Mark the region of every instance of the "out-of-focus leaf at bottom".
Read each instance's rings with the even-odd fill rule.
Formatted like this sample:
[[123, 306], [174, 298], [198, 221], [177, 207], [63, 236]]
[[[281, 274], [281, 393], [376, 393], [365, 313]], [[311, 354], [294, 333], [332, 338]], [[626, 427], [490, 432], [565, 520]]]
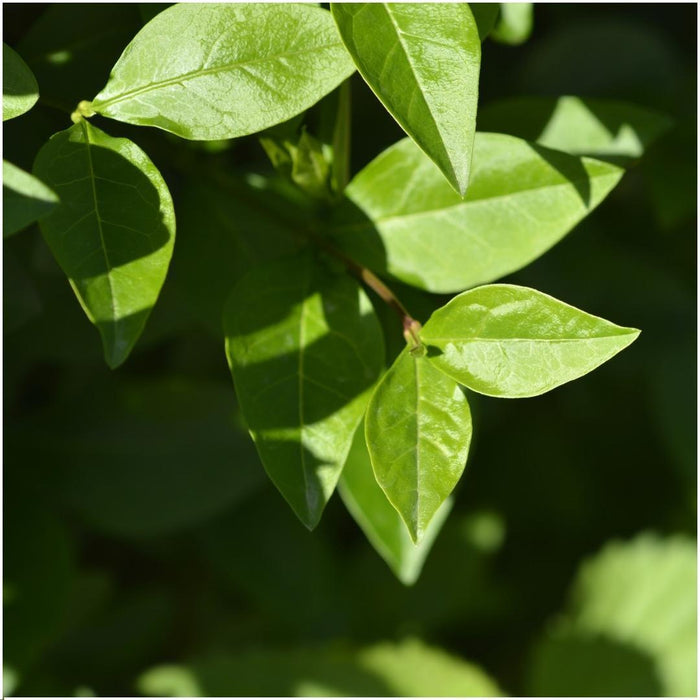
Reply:
[[353, 651], [343, 645], [332, 645], [325, 648], [218, 653], [184, 666], [169, 665], [156, 667], [143, 674], [137, 682], [138, 691], [145, 695], [196, 696], [239, 696], [244, 695], [296, 696], [396, 696], [403, 697], [444, 696], [497, 696], [501, 694], [495, 683], [478, 667], [438, 649], [429, 647], [417, 640], [406, 640], [397, 644], [384, 643]]

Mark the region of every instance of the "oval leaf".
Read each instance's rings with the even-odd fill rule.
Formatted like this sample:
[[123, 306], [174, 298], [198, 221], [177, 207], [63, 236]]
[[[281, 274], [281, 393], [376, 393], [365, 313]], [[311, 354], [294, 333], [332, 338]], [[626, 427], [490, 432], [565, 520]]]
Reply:
[[537, 97], [504, 99], [480, 108], [478, 122], [481, 130], [503, 132], [538, 143], [546, 147], [560, 150], [577, 155], [586, 155], [603, 159], [612, 159], [619, 164], [639, 158], [652, 143], [672, 126], [671, 119], [659, 113], [628, 103], [619, 101], [562, 96], [558, 98]]
[[427, 556], [452, 507], [452, 497], [447, 498], [429, 523], [426, 533], [418, 545], [413, 543], [399, 514], [389, 501], [375, 479], [363, 430], [361, 426], [357, 431], [338, 485], [340, 494], [348, 510], [377, 552], [386, 562], [400, 581], [406, 585], [412, 585], [418, 579]]
[[40, 223], [45, 240], [68, 278], [87, 316], [100, 332], [107, 364], [114, 369], [125, 360], [140, 335], [165, 279], [172, 252], [175, 233], [175, 217], [170, 193], [161, 175], [145, 153], [129, 139], [111, 137], [83, 120], [69, 129], [54, 135], [38, 153], [33, 172], [59, 194], [62, 203]]
[[513, 285], [489, 285], [465, 292], [435, 312], [422, 330], [421, 337], [435, 366], [460, 383], [477, 392], [492, 396], [515, 398], [539, 395], [591, 371], [618, 353], [636, 339], [640, 331], [615, 325], [603, 319], [584, 312], [538, 291]]
[[310, 530], [316, 526], [337, 482], [368, 399], [370, 389], [381, 372], [384, 356], [382, 333], [370, 301], [355, 281], [346, 276], [336, 277], [307, 255], [255, 267], [235, 288], [224, 312], [227, 354], [241, 408], [267, 473], [300, 519]]
[[455, 381], [435, 368], [427, 357], [415, 357], [405, 348], [384, 376], [370, 400], [365, 421], [366, 440], [376, 480], [401, 516], [414, 542], [419, 542], [424, 536], [433, 517], [454, 488], [465, 467], [472, 431], [471, 415], [466, 398]]
[[438, 166], [455, 190], [463, 195], [468, 185], [476, 116], [481, 48], [479, 32], [468, 4], [372, 3], [332, 4], [332, 11], [344, 42], [364, 79], [403, 129]]
[[14, 118], [30, 110], [39, 98], [39, 89], [34, 75], [21, 57], [11, 48], [3, 42], [3, 121]]
[[314, 6], [291, 4], [179, 4], [162, 11], [142, 29], [126, 49], [112, 71], [109, 82], [92, 103], [92, 108], [100, 114], [131, 124], [154, 126], [188, 139], [207, 140], [231, 138], [253, 133], [286, 120], [313, 105], [352, 73], [354, 67], [341, 41], [329, 12]]
[[385, 270], [402, 281], [432, 292], [453, 292], [494, 280], [521, 268], [538, 257], [557, 242], [602, 201], [621, 178], [623, 170], [614, 165], [586, 158], [579, 158], [502, 134], [476, 133], [470, 186], [464, 201], [449, 187], [434, 164], [407, 138], [386, 150], [357, 175], [346, 190], [348, 198], [339, 209], [333, 234], [338, 246], [374, 270]]
[[50, 212], [58, 202], [58, 198], [52, 190], [39, 180], [11, 163], [3, 160], [3, 236], [7, 237], [19, 231]]
[[500, 3], [500, 14], [496, 25], [490, 34], [490, 38], [500, 43], [511, 45], [519, 45], [525, 42], [531, 35], [533, 26], [533, 4], [525, 2], [509, 3]]

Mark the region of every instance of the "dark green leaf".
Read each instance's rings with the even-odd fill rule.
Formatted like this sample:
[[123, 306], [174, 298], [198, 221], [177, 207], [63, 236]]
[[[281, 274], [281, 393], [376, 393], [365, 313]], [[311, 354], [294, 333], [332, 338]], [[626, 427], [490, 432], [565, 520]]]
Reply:
[[521, 2], [515, 3], [509, 2], [500, 4], [500, 14], [495, 27], [489, 37], [498, 42], [510, 45], [518, 45], [523, 43], [531, 36], [533, 25], [533, 3]]
[[21, 115], [30, 110], [39, 98], [39, 89], [35, 78], [31, 71], [22, 58], [11, 48], [3, 42], [3, 122]]
[[456, 191], [463, 195], [468, 184], [476, 115], [481, 48], [477, 25], [467, 4], [370, 3], [334, 4], [331, 9], [342, 37], [362, 76], [398, 123], [437, 165]]
[[494, 27], [498, 18], [500, 10], [500, 3], [479, 2], [469, 3], [470, 8], [478, 29], [479, 37], [482, 42], [490, 33]]
[[165, 279], [174, 243], [175, 221], [172, 202], [168, 189], [159, 172], [144, 152], [130, 140], [110, 137], [84, 120], [69, 129], [54, 135], [37, 156], [33, 171], [59, 194], [62, 203], [41, 222], [42, 233], [62, 269], [68, 277], [83, 308], [102, 336], [105, 358], [110, 367], [115, 368], [125, 360], [140, 335]]
[[502, 284], [485, 286], [462, 293], [434, 313], [421, 332], [421, 337], [435, 366], [463, 385], [482, 394], [511, 398], [535, 396], [588, 373], [618, 353], [636, 339], [641, 331], [617, 326], [601, 318], [588, 314], [538, 291], [523, 287]]
[[365, 425], [366, 440], [376, 480], [403, 519], [414, 542], [419, 542], [424, 536], [433, 517], [454, 488], [465, 467], [472, 431], [471, 417], [467, 400], [456, 382], [435, 368], [427, 357], [415, 356], [405, 349], [384, 376], [373, 394], [368, 407]]
[[613, 165], [591, 159], [575, 157], [501, 134], [476, 133], [470, 186], [464, 201], [448, 186], [438, 169], [409, 139], [404, 139], [382, 153], [355, 177], [346, 190], [347, 198], [337, 213], [332, 234], [338, 245], [351, 255], [376, 271], [385, 270], [405, 282], [432, 292], [453, 292], [497, 279], [526, 265], [549, 249], [600, 203], [621, 178], [623, 170]]
[[351, 74], [354, 69], [328, 11], [309, 5], [285, 4], [179, 4], [162, 11], [138, 33], [114, 67], [108, 83], [92, 102], [92, 108], [101, 114], [127, 123], [157, 127], [189, 139], [200, 140], [226, 139], [253, 133], [286, 120], [311, 106]]
[[512, 98], [492, 103], [480, 109], [478, 119], [479, 128], [486, 131], [507, 133], [545, 146], [577, 155], [585, 155], [602, 159], [614, 159], [619, 163], [639, 158], [656, 139], [671, 127], [672, 121], [666, 116], [630, 103], [611, 100], [600, 100], [566, 96], [557, 98], [536, 97], [530, 98]]
[[58, 198], [54, 192], [38, 179], [3, 159], [3, 237], [7, 237], [21, 230], [50, 212], [58, 202]]
[[224, 313], [227, 354], [242, 410], [267, 473], [298, 516], [310, 530], [315, 527], [335, 487], [369, 397], [369, 391], [381, 371], [384, 355], [381, 331], [370, 301], [354, 280], [346, 276], [335, 276], [307, 255], [254, 268], [233, 291]]
[[363, 425], [357, 431], [338, 485], [339, 491], [345, 505], [372, 545], [403, 584], [412, 585], [418, 578], [431, 547], [452, 507], [452, 499], [448, 497], [432, 519], [422, 540], [418, 545], [413, 543], [399, 514], [389, 501], [375, 479], [365, 439]]

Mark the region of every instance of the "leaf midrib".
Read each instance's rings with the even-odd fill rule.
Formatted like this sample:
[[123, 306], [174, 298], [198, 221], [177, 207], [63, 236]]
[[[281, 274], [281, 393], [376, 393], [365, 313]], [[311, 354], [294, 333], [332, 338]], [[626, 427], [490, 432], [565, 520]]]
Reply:
[[475, 342], [488, 343], [509, 343], [513, 342], [544, 343], [548, 344], [557, 343], [577, 343], [589, 341], [603, 340], [607, 340], [615, 338], [623, 338], [630, 335], [634, 335], [635, 331], [631, 331], [624, 333], [598, 336], [594, 336], [586, 338], [523, 338], [519, 337], [513, 338], [508, 337], [502, 338], [474, 337], [436, 337], [424, 336], [424, 340], [429, 343], [433, 342], [458, 343], [462, 344]]
[[306, 53], [312, 53], [329, 48], [343, 46], [339, 41], [334, 43], [321, 45], [297, 51], [282, 53], [258, 59], [227, 64], [211, 68], [194, 70], [162, 81], [153, 82], [138, 88], [128, 91], [108, 100], [101, 101], [97, 98], [93, 103], [93, 110], [102, 111], [109, 107], [149, 91], [156, 91], [173, 85], [202, 77], [232, 70], [242, 67], [273, 61]]

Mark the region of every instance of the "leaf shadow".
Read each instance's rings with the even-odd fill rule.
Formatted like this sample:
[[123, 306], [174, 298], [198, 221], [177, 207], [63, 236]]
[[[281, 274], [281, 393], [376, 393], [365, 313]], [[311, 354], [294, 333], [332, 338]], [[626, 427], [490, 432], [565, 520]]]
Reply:
[[589, 176], [580, 158], [566, 153], [541, 146], [535, 143], [528, 143], [528, 146], [553, 168], [569, 181], [576, 191], [585, 207], [589, 209], [591, 200], [591, 190]]

